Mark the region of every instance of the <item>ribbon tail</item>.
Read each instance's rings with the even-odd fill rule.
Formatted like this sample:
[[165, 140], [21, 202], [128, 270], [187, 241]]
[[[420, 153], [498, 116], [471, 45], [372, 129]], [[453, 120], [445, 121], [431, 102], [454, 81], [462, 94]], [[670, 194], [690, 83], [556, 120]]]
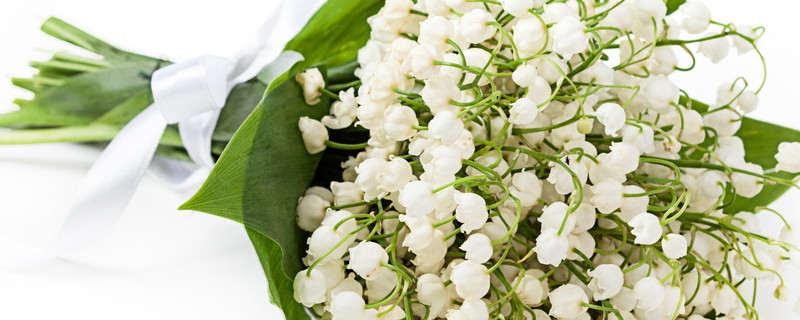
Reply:
[[191, 159], [201, 167], [210, 168], [214, 166], [214, 162], [211, 156], [211, 139], [217, 123], [221, 110], [216, 110], [208, 111], [185, 120], [179, 122], [179, 130], [182, 141]]
[[43, 260], [81, 249], [93, 243], [111, 228], [125, 209], [152, 159], [167, 124], [160, 112], [155, 105], [151, 105], [134, 118], [110, 143], [91, 168], [78, 190], [78, 195], [67, 215], [62, 227], [50, 246], [43, 255]]

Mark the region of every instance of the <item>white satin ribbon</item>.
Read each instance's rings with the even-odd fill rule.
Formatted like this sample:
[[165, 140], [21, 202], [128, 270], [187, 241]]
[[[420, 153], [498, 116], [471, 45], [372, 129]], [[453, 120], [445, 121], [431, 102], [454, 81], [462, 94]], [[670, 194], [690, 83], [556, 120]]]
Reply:
[[[37, 257], [13, 264], [18, 265], [44, 260], [78, 250], [94, 242], [110, 229], [124, 210], [153, 158], [161, 137], [169, 124], [178, 123], [183, 144], [191, 158], [200, 169], [195, 171], [179, 170], [170, 173], [175, 182], [175, 177], [188, 178], [193, 181], [202, 181], [214, 164], [211, 154], [211, 139], [220, 111], [233, 87], [254, 77], [269, 62], [276, 58], [287, 41], [301, 29], [324, 0], [290, 1], [284, 0], [268, 19], [259, 32], [259, 39], [232, 57], [202, 56], [165, 67], [154, 72], [151, 81], [154, 102], [126, 125], [110, 143], [91, 168], [78, 191], [78, 195], [59, 232], [48, 249]], [[303, 58], [299, 53], [286, 51], [279, 60], [283, 68], [282, 73]]]

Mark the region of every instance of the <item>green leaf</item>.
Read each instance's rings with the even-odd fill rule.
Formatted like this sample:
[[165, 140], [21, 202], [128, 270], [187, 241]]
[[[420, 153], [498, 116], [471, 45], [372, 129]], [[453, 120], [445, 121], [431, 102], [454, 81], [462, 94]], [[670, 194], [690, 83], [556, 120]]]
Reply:
[[230, 141], [237, 129], [239, 129], [246, 119], [252, 112], [262, 98], [267, 86], [259, 81], [252, 80], [238, 85], [232, 90], [227, 99], [225, 106], [222, 110], [213, 134], [212, 139], [216, 141]]
[[688, 0], [665, 0], [665, 1], [667, 8], [667, 14], [670, 14], [678, 10], [680, 6], [684, 4]]
[[85, 125], [95, 121], [115, 107], [149, 90], [149, 78], [142, 73], [150, 74], [157, 66], [153, 63], [132, 63], [122, 66], [93, 72], [83, 73], [63, 80], [62, 85], [49, 88], [36, 94], [34, 100], [25, 104], [17, 111], [6, 114], [0, 115], [0, 126], [47, 126], [70, 125]]
[[256, 251], [268, 280], [267, 282], [269, 289], [270, 301], [281, 308], [287, 320], [308, 319], [308, 317], [303, 306], [295, 301], [293, 297], [293, 277], [287, 277], [279, 264], [272, 261], [273, 257], [280, 257], [283, 253], [280, 248], [269, 238], [261, 233], [250, 228], [246, 228], [249, 237]]
[[308, 23], [286, 46], [285, 50], [293, 50], [301, 53], [306, 59], [302, 67], [323, 63], [329, 66], [338, 66], [356, 58], [357, 52], [366, 42], [369, 37], [370, 29], [367, 23], [367, 18], [377, 13], [384, 4], [384, 1], [376, 0], [355, 1], [349, 0], [332, 0], [326, 2], [314, 15]]
[[109, 61], [113, 63], [124, 63], [132, 61], [149, 63], [159, 61], [157, 59], [124, 51], [101, 40], [58, 18], [52, 17], [43, 23], [41, 27], [42, 31], [56, 38], [67, 42], [102, 56]]
[[[777, 163], [774, 156], [777, 152], [779, 143], [786, 141], [800, 141], [800, 131], [761, 121], [748, 118], [744, 118], [737, 136], [742, 139], [745, 149], [745, 161], [760, 165], [765, 169], [774, 168]], [[756, 207], [769, 205], [789, 189], [789, 186], [781, 184], [771, 184], [765, 186], [761, 192], [752, 198], [737, 197], [733, 203], [723, 210], [728, 213], [735, 213], [743, 211], [752, 212]], [[797, 175], [784, 172], [775, 172], [767, 175], [787, 179], [791, 179]]]
[[311, 106], [305, 104], [300, 86], [294, 81], [285, 81], [269, 92], [237, 131], [202, 187], [181, 209], [201, 211], [244, 223], [258, 253], [270, 284], [272, 301], [286, 313], [288, 319], [300, 319], [302, 308], [293, 298], [292, 281], [295, 274], [302, 269], [301, 255], [304, 251], [305, 235], [295, 224], [295, 209], [297, 201], [311, 182], [321, 155], [309, 155], [306, 151], [297, 124], [300, 117], [307, 116], [317, 119], [328, 113], [330, 102], [326, 97], [317, 105]]

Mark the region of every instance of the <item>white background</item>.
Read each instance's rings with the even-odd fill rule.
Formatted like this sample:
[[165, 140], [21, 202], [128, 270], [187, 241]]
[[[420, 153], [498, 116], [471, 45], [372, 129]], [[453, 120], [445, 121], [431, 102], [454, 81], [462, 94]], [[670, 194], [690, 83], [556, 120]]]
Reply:
[[[16, 271], [0, 270], [0, 319], [277, 319], [281, 317], [269, 303], [263, 273], [242, 227], [232, 222], [209, 215], [174, 210], [189, 195], [171, 189], [153, 177], [146, 176], [125, 214], [102, 242], [74, 256], [34, 270]], [[39, 26], [48, 16], [57, 16], [99, 37], [128, 50], [178, 61], [203, 53], [222, 53], [234, 50], [251, 37], [279, 0], [231, 0], [215, 2], [142, 0], [121, 2], [90, 0], [32, 0], [0, 2], [0, 110], [11, 108], [12, 98], [28, 97], [26, 92], [12, 88], [8, 80], [12, 76], [29, 76], [32, 71], [26, 67], [30, 59], [45, 60], [53, 49], [66, 47], [38, 31]], [[38, 145], [34, 146], [0, 146], [0, 262], [45, 246], [56, 232], [84, 174], [98, 154], [97, 150], [75, 145]], [[760, 2], [737, 0], [707, 1], [717, 21], [766, 26], [767, 32], [759, 44], [768, 59], [769, 79], [761, 95], [761, 107], [751, 116], [800, 130], [796, 75], [800, 68], [796, 52], [798, 2], [791, 0]], [[700, 58], [701, 66], [689, 77], [675, 77], [680, 86], [705, 101], [712, 100], [717, 84], [745, 74], [752, 84], [758, 82], [760, 70], [757, 58], [747, 54], [711, 67], [708, 59]], [[796, 292], [791, 292], [791, 303], [767, 303], [771, 294], [770, 285], [760, 287], [762, 319], [790, 319]], [[793, 190], [773, 206], [789, 217], [800, 220], [798, 192]], [[764, 227], [769, 233], [776, 230], [775, 218], [764, 216]], [[786, 276], [791, 290], [800, 279], [796, 273]]]

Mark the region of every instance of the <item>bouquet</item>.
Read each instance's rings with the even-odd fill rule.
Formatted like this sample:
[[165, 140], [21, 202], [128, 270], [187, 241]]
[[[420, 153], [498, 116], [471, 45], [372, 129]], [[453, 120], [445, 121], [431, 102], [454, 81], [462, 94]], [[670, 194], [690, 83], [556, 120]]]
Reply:
[[[787, 285], [781, 275], [796, 262], [800, 237], [795, 226], [768, 205], [796, 183], [800, 167], [800, 132], [745, 117], [756, 108], [765, 79], [734, 78], [720, 84], [715, 101], [699, 102], [671, 81], [672, 74], [693, 72], [698, 55], [719, 63], [733, 51], [756, 52], [764, 29], [716, 21], [702, 1], [644, 0], [612, 1], [456, 0], [328, 0], [286, 46], [283, 54], [252, 77], [231, 87], [214, 127], [208, 152], [217, 161], [200, 190], [180, 208], [224, 217], [244, 224], [268, 279], [270, 298], [291, 319], [718, 319], [759, 319], [754, 300], [759, 280], [779, 280], [775, 298], [784, 299]], [[0, 143], [107, 142], [137, 121], [159, 97], [150, 89], [156, 73], [173, 62], [122, 51], [54, 17], [43, 25], [44, 32], [101, 56], [100, 60], [58, 52], [50, 61], [32, 64], [41, 72], [30, 79], [14, 79], [14, 84], [34, 92], [34, 100], [17, 102], [21, 110], [0, 116], [0, 125], [14, 129], [0, 133]], [[173, 159], [198, 161], [176, 125], [166, 125], [154, 152]], [[754, 215], [760, 211], [775, 214], [786, 223], [778, 240], [762, 234]], [[680, 64], [679, 54], [689, 56], [691, 64]]]

